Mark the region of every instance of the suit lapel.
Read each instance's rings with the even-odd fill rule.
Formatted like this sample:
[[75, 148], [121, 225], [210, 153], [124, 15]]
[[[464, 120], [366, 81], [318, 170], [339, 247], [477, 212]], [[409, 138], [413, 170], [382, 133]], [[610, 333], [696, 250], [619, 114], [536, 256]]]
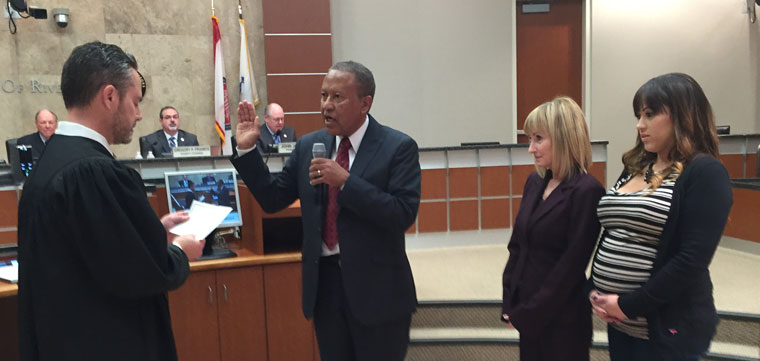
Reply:
[[[563, 181], [554, 189], [547, 199], [542, 201], [535, 210], [531, 217], [530, 224], [534, 224], [547, 214], [559, 204], [565, 200], [566, 196], [566, 189], [574, 179], [572, 178]], [[537, 197], [542, 197], [548, 183], [549, 179], [545, 179], [540, 191], [537, 195]]]
[[359, 176], [361, 176], [368, 166], [376, 153], [380, 149], [381, 139], [381, 130], [382, 127], [370, 114], [369, 119], [369, 124], [365, 134], [361, 141], [360, 148], [356, 155], [353, 163], [350, 169], [350, 173]]

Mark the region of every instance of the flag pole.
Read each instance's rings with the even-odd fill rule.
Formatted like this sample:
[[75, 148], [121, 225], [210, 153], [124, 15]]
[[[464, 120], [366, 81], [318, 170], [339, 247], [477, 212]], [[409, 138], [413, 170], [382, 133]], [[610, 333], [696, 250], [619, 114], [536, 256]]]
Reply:
[[214, 0], [211, 0], [212, 14], [212, 16], [215, 16], [215, 13]]
[[239, 19], [243, 19], [242, 13], [242, 9], [241, 0], [238, 0]]

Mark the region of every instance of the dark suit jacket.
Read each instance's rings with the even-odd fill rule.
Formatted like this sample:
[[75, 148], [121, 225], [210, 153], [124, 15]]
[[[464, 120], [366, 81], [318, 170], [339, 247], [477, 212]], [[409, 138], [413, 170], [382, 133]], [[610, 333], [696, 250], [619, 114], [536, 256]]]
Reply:
[[[260, 136], [257, 142], [257, 149], [262, 153], [266, 151], [268, 145], [274, 144], [274, 139], [272, 135], [267, 128], [266, 124], [262, 124], [260, 132]], [[296, 133], [294, 129], [288, 126], [284, 126], [282, 130], [281, 142], [296, 142]]]
[[[543, 180], [535, 171], [530, 175], [525, 185], [523, 196], [508, 247], [510, 254], [503, 276], [503, 312], [510, 316], [510, 320], [520, 333], [521, 339], [537, 339], [546, 328], [556, 325], [572, 326], [580, 339], [569, 340], [565, 342], [591, 342], [591, 322], [590, 307], [585, 290], [585, 270], [598, 238], [600, 226], [596, 213], [596, 208], [604, 190], [597, 180], [588, 174], [577, 175], [563, 181], [546, 200], [540, 201], [551, 175], [550, 170]], [[556, 349], [562, 350], [561, 344]]]
[[[416, 294], [410, 266], [405, 251], [405, 232], [415, 221], [419, 205], [421, 176], [417, 143], [412, 138], [398, 131], [381, 125], [370, 116], [369, 125], [350, 171], [350, 175], [338, 197], [339, 212], [337, 223], [340, 245], [343, 282], [348, 303], [354, 315], [363, 323], [370, 325], [382, 323], [402, 317], [407, 317], [416, 309]], [[309, 185], [308, 169], [312, 158], [312, 145], [316, 142], [324, 143], [330, 152], [334, 149], [335, 137], [329, 135], [324, 129], [305, 135], [298, 142], [280, 174], [270, 174], [259, 152], [250, 152], [241, 157], [233, 155], [231, 161], [263, 209], [271, 213], [281, 210], [300, 199], [304, 236], [302, 254], [303, 299], [302, 303], [304, 315], [311, 319], [314, 311], [323, 239], [322, 231], [327, 199], [326, 187]]]
[[[156, 158], [163, 157], [171, 157], [171, 148], [162, 129], [145, 136], [139, 138], [140, 150], [143, 158], [147, 157], [148, 152], [151, 151]], [[178, 146], [197, 146], [198, 143], [196, 135], [182, 130], [179, 130], [176, 136]]]
[[46, 146], [46, 145], [42, 140], [40, 136], [39, 131], [31, 134], [18, 138], [16, 144], [19, 145], [32, 145], [32, 156], [34, 160], [38, 160], [42, 154]]

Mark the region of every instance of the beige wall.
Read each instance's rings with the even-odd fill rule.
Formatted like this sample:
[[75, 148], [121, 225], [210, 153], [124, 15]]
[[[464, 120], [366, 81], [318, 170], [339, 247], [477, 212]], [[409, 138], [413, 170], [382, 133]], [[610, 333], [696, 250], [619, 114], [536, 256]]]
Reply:
[[333, 61], [354, 60], [363, 63], [373, 71], [377, 85], [375, 101], [371, 112], [380, 122], [408, 133], [423, 147], [453, 145], [470, 141], [498, 141], [511, 144], [513, 128], [512, 121], [512, 3], [502, 0], [457, 0], [442, 2], [435, 0], [399, 0], [377, 1], [331, 0], [333, 39]]
[[[88, 41], [97, 40], [118, 44], [137, 58], [140, 70], [148, 84], [148, 91], [141, 105], [143, 120], [136, 126], [132, 144], [112, 147], [118, 157], [133, 157], [138, 149], [137, 137], [159, 129], [158, 112], [163, 105], [173, 104], [179, 111], [183, 129], [198, 134], [200, 144], [219, 144], [213, 125], [213, 81], [211, 16], [210, 1], [167, 1], [129, 0], [115, 1], [93, 0], [64, 1], [50, 0], [27, 0], [31, 4], [51, 10], [55, 7], [68, 7], [71, 11], [70, 25], [64, 29], [59, 29], [52, 19], [44, 20], [23, 19], [18, 22], [18, 34], [12, 35], [6, 30], [7, 20], [0, 18], [4, 30], [0, 30], [0, 87], [7, 79], [24, 87], [21, 92], [8, 93], [0, 88], [0, 126], [2, 139], [21, 136], [35, 131], [32, 115], [40, 108], [49, 107], [58, 114], [61, 121], [67, 117], [59, 91], [60, 73], [64, 61], [74, 47]], [[239, 34], [237, 0], [215, 0], [216, 14], [220, 22], [229, 96], [235, 125], [234, 107], [239, 98], [238, 84]], [[262, 102], [266, 104], [266, 88], [260, 0], [248, 0], [242, 2], [257, 85]], [[32, 93], [30, 83], [33, 79], [56, 89], [51, 93]]]
[[621, 1], [592, 1], [591, 10], [590, 109], [586, 109], [590, 119], [593, 139], [609, 139], [608, 156], [608, 184], [612, 184], [622, 170], [620, 159], [623, 152], [632, 146], [635, 139], [635, 122], [631, 102], [636, 90], [651, 77], [670, 72], [682, 72], [690, 74], [701, 84], [713, 107], [718, 125], [731, 125], [732, 134], [760, 132], [760, 110], [758, 103], [760, 84], [760, 21], [750, 25], [747, 14], [742, 12], [745, 0], [714, 0], [672, 1], [653, 0]]
[[[405, 0], [373, 1], [331, 0], [334, 61], [352, 59], [365, 63], [375, 73], [378, 87], [373, 113], [384, 123], [409, 133], [424, 147], [455, 145], [465, 141], [512, 141], [514, 126], [512, 92], [512, 3], [500, 0], [438, 2], [433, 0]], [[714, 107], [719, 124], [731, 124], [733, 133], [760, 132], [760, 108], [757, 104], [760, 86], [760, 21], [751, 25], [742, 10], [744, 0], [638, 1], [589, 0], [591, 17], [586, 19], [590, 42], [586, 88], [590, 97], [586, 102], [594, 140], [610, 140], [608, 183], [618, 174], [620, 154], [632, 144], [634, 137], [631, 98], [638, 87], [649, 78], [672, 70], [691, 73], [703, 86]], [[217, 143], [213, 127], [213, 97], [210, 11], [208, 2], [165, 1], [159, 6], [144, 0], [114, 2], [79, 0], [75, 5], [54, 0], [39, 0], [32, 3], [49, 9], [59, 6], [69, 6], [72, 14], [69, 28], [59, 29], [52, 20], [21, 20], [16, 36], [0, 30], [0, 86], [8, 79], [24, 87], [22, 94], [0, 91], [0, 127], [3, 140], [33, 132], [32, 115], [40, 107], [49, 107], [66, 119], [59, 93], [31, 93], [30, 80], [53, 86], [58, 85], [61, 65], [74, 46], [93, 39], [114, 42], [136, 55], [150, 86], [142, 106], [145, 119], [136, 126], [136, 137], [158, 129], [157, 112], [162, 105], [173, 104], [179, 108], [184, 129], [197, 133], [202, 144]], [[217, 14], [220, 18], [231, 105], [237, 103], [238, 32], [236, 0], [216, 0]], [[267, 102], [260, 0], [244, 1], [249, 40], [253, 42], [254, 69], [263, 104]], [[118, 156], [132, 157], [138, 149], [136, 140], [131, 145], [115, 147]], [[151, 3], [152, 11], [142, 6]]]

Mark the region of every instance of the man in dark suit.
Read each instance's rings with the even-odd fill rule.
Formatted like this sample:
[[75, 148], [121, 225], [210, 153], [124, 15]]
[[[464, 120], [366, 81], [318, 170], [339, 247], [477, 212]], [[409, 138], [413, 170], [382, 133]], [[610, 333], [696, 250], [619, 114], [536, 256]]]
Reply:
[[285, 121], [284, 110], [278, 103], [269, 103], [265, 109], [265, 124], [261, 126], [260, 136], [257, 142], [257, 148], [261, 152], [276, 151], [273, 145], [285, 142], [296, 142], [296, 133], [293, 128], [284, 125]]
[[[373, 102], [375, 85], [372, 73], [363, 65], [353, 62], [340, 62], [331, 67], [322, 84], [321, 107], [325, 128], [301, 137], [280, 174], [271, 174], [258, 151], [252, 151], [261, 130], [252, 105], [245, 101], [238, 106], [237, 153], [230, 159], [265, 212], [277, 212], [300, 198], [304, 236], [302, 253], [303, 281], [302, 305], [305, 316], [313, 319], [322, 360], [369, 360], [404, 361], [409, 339], [409, 328], [412, 314], [416, 308], [416, 294], [410, 266], [405, 251], [405, 232], [415, 221], [419, 205], [421, 176], [417, 143], [407, 135], [380, 124], [368, 113]], [[323, 143], [327, 150], [326, 158], [313, 159], [312, 148], [315, 143]]]
[[149, 150], [156, 157], [171, 157], [172, 149], [177, 146], [198, 146], [197, 136], [193, 134], [180, 129], [180, 120], [178, 112], [173, 106], [165, 106], [160, 110], [159, 119], [162, 129], [148, 135], [140, 137], [139, 141], [141, 154], [143, 158], [147, 158]]
[[47, 109], [40, 109], [35, 115], [35, 125], [38, 131], [34, 133], [19, 138], [16, 143], [18, 145], [31, 145], [32, 155], [33, 159], [36, 160], [41, 156], [49, 139], [53, 136], [58, 125], [57, 116], [51, 111]]

